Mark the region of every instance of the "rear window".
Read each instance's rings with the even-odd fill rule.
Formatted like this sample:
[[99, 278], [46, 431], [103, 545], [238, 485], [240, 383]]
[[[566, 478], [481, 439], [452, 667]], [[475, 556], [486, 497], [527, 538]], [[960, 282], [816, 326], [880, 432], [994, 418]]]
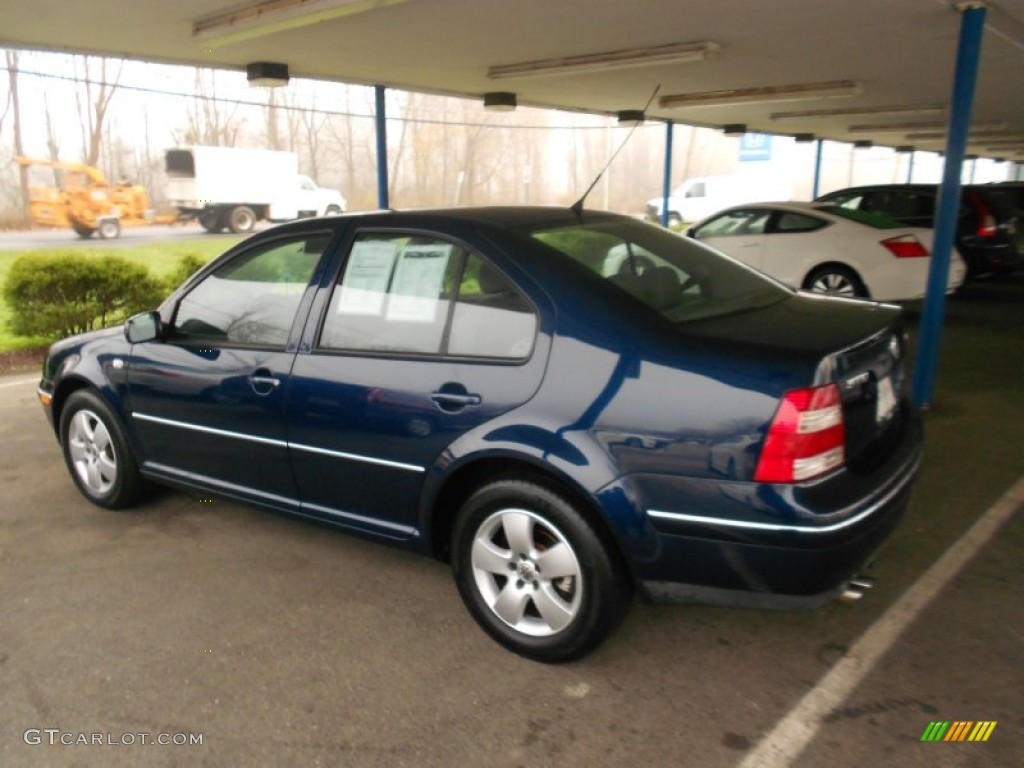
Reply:
[[889, 229], [906, 228], [906, 225], [882, 213], [869, 212], [833, 205], [818, 205], [817, 209], [834, 216], [849, 220], [878, 229]]
[[746, 311], [782, 301], [791, 296], [791, 291], [780, 283], [696, 241], [645, 223], [623, 218], [532, 230], [529, 235], [565, 256], [572, 259], [673, 322], [684, 322]]

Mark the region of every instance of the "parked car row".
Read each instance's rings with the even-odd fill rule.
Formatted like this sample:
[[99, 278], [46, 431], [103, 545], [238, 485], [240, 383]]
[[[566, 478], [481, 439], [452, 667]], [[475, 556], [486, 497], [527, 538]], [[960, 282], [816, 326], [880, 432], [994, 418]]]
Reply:
[[[795, 288], [850, 297], [887, 301], [912, 300], [926, 295], [939, 186], [934, 184], [879, 184], [840, 189], [817, 198], [813, 203], [746, 203], [723, 206], [690, 226], [686, 233]], [[962, 189], [947, 288], [951, 293], [966, 280], [1003, 275], [1024, 266], [1024, 182], [965, 185]], [[705, 179], [696, 179], [692, 189], [706, 189]], [[657, 213], [649, 202], [646, 217], [651, 221]]]
[[[1008, 273], [1021, 265], [1021, 229], [1024, 224], [1021, 208], [1000, 185], [965, 185], [962, 189], [954, 242], [967, 264], [969, 277], [976, 278]], [[909, 226], [934, 228], [939, 186], [932, 184], [882, 184], [836, 190], [820, 197], [816, 201], [857, 211], [886, 215]]]

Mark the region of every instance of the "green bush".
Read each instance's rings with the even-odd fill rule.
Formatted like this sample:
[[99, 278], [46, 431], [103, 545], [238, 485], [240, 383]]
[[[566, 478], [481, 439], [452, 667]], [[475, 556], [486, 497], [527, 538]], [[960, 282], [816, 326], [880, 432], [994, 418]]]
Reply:
[[181, 258], [174, 268], [162, 281], [167, 295], [177, 288], [207, 263], [209, 259], [204, 258], [194, 253], [185, 253]]
[[133, 313], [158, 306], [165, 292], [161, 282], [152, 277], [146, 268], [119, 256], [109, 255], [98, 258], [83, 257], [80, 251], [65, 251], [48, 254], [33, 254], [20, 257], [11, 266], [2, 292], [11, 312], [10, 329], [18, 335], [56, 337], [73, 334], [119, 322]]

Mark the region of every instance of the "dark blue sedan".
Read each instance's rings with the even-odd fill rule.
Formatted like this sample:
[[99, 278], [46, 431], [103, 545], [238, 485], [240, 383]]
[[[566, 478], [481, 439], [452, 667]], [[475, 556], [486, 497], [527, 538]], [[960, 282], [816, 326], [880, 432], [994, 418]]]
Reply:
[[135, 504], [151, 481], [224, 496], [333, 525], [450, 561], [462, 599], [483, 629], [512, 651], [547, 663], [577, 658], [596, 647], [622, 620], [637, 587], [658, 598], [816, 606], [840, 594], [893, 529], [906, 506], [921, 457], [921, 421], [903, 398], [905, 333], [899, 308], [799, 293], [692, 240], [620, 215], [544, 208], [494, 208], [404, 213], [386, 212], [301, 221], [262, 232], [238, 245], [191, 278], [158, 309], [111, 329], [63, 340], [50, 349], [39, 391], [74, 482], [90, 502], [113, 509]]

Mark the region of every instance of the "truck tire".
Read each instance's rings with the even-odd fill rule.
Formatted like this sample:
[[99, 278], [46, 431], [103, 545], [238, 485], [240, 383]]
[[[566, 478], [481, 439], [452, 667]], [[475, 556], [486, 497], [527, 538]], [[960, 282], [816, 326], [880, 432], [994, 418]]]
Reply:
[[99, 223], [98, 232], [101, 239], [115, 239], [121, 234], [121, 227], [119, 221], [115, 219], [105, 219]]
[[96, 229], [77, 223], [72, 223], [72, 228], [79, 237], [85, 239], [91, 238]]
[[244, 234], [252, 231], [256, 222], [256, 215], [254, 211], [247, 206], [237, 206], [232, 209], [228, 216], [228, 226], [231, 231], [236, 234]]
[[343, 212], [342, 211], [341, 208], [336, 205], [330, 205], [326, 208], [325, 215], [337, 215]]
[[198, 222], [207, 232], [214, 233], [220, 232], [224, 227], [224, 217], [221, 211], [216, 209], [209, 209], [202, 212], [197, 218]]

